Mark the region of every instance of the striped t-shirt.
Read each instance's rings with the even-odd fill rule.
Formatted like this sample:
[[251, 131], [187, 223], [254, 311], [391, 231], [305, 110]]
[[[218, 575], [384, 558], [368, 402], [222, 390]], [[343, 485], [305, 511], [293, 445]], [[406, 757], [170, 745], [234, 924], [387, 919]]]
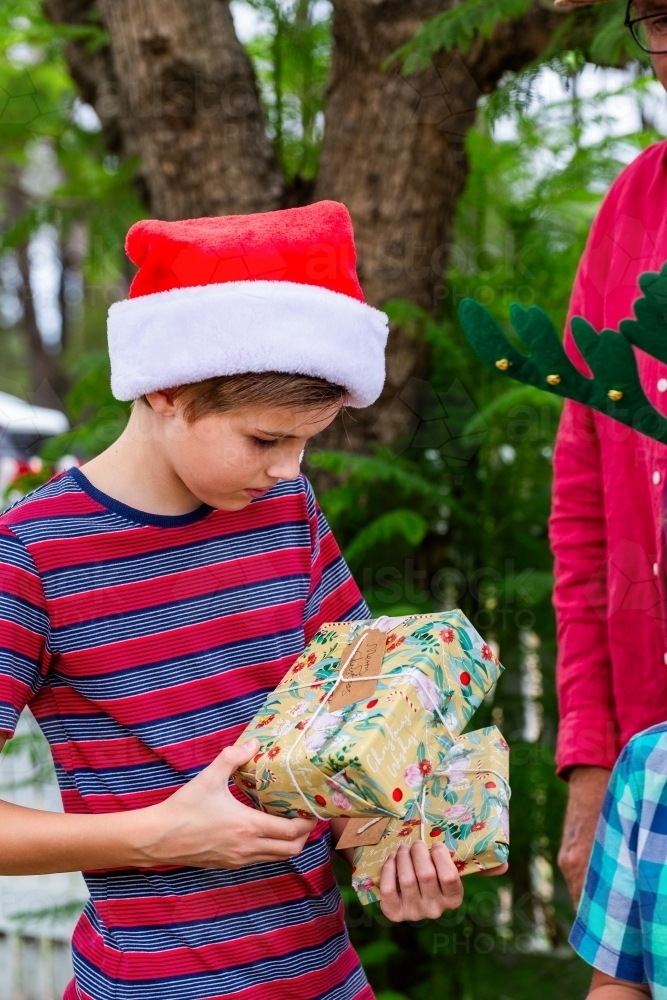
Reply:
[[[79, 470], [57, 476], [0, 517], [0, 732], [11, 737], [21, 710], [29, 704], [51, 747], [66, 812], [107, 813], [138, 808], [162, 801], [231, 745], [323, 621], [371, 617], [304, 477], [281, 483], [239, 512], [224, 512], [204, 506], [184, 516], [155, 516], [127, 507], [95, 489]], [[315, 1000], [372, 1000], [372, 994], [346, 932], [342, 904], [331, 866], [329, 824], [318, 823], [301, 855], [285, 862], [251, 864], [239, 870], [170, 868], [84, 872], [91, 896], [73, 936], [76, 983], [68, 992], [81, 1000]]]

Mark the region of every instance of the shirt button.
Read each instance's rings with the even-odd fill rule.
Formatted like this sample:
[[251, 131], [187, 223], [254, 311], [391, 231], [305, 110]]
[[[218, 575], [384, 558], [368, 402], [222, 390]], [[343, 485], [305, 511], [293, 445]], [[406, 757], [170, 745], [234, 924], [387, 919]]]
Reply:
[[660, 378], [657, 383], [657, 388], [660, 393], [667, 391], [667, 378]]
[[661, 481], [661, 476], [660, 472], [656, 470], [656, 471], [653, 472], [652, 477], [652, 481], [655, 486], [659, 485]]
[[653, 572], [654, 576], [658, 576], [659, 572], [659, 567], [658, 563], [654, 563], [653, 566]]

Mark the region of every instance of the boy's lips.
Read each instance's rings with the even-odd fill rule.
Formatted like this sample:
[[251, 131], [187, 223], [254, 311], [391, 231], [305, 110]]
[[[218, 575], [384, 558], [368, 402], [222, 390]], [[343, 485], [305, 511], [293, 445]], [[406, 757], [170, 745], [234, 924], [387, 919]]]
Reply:
[[247, 488], [245, 492], [249, 494], [252, 498], [256, 498], [260, 497], [264, 495], [269, 491], [270, 487], [258, 489]]

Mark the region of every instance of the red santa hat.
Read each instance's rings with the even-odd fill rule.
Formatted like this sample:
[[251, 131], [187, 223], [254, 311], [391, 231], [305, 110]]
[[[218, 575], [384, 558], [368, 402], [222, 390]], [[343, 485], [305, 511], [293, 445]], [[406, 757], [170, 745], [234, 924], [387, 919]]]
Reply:
[[350, 214], [340, 202], [322, 201], [307, 207], [251, 215], [205, 218], [171, 222], [151, 220], [138, 222], [128, 232], [125, 251], [139, 269], [132, 282], [128, 299], [112, 304], [107, 321], [113, 395], [120, 400], [132, 400], [148, 392], [228, 374], [275, 371], [316, 376], [348, 388], [350, 406], [364, 407], [377, 400], [385, 380], [384, 355], [388, 331], [387, 315], [365, 303], [356, 272], [356, 257]]

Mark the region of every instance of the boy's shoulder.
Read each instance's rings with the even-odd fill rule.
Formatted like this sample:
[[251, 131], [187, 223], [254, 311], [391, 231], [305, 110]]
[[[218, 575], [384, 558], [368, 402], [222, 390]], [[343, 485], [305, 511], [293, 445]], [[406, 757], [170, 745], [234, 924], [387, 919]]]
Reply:
[[647, 759], [655, 752], [667, 752], [667, 721], [643, 730], [631, 738], [621, 754], [621, 758], [626, 758], [635, 765], [643, 765]]
[[[29, 542], [36, 531], [41, 538], [46, 530], [47, 523], [55, 520], [66, 521], [69, 525], [68, 531], [76, 530], [72, 523], [81, 520], [80, 530], [85, 531], [85, 525], [90, 522], [91, 516], [99, 517], [109, 513], [104, 504], [103, 495], [93, 488], [88, 491], [81, 473], [73, 474], [62, 472], [17, 501], [0, 515], [0, 533], [12, 533]], [[250, 506], [258, 505], [267, 500], [288, 500], [295, 501], [305, 517], [311, 520], [316, 513], [317, 503], [312, 486], [304, 474], [300, 474], [296, 479], [279, 481], [265, 497], [255, 501]]]
[[69, 509], [73, 512], [73, 507], [82, 492], [75, 480], [66, 472], [62, 472], [16, 501], [8, 508], [0, 513], [0, 529], [16, 532], [24, 524], [47, 517], [61, 515]]
[[631, 738], [621, 753], [614, 772], [615, 777], [610, 786], [613, 795], [617, 798], [623, 794], [623, 788], [629, 787], [635, 800], [644, 799], [648, 796], [655, 801], [656, 796], [660, 799], [667, 798], [667, 721], [646, 729]]

